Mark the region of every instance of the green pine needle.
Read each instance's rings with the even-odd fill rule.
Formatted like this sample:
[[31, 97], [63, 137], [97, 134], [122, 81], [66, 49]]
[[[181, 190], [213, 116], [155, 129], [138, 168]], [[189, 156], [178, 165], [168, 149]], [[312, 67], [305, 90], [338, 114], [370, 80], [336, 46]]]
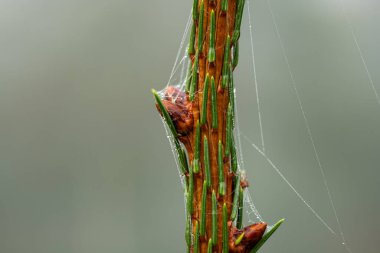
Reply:
[[222, 12], [227, 12], [228, 8], [228, 0], [222, 0], [221, 7]]
[[214, 246], [217, 244], [217, 237], [218, 239], [217, 230], [218, 226], [217, 221], [217, 200], [216, 195], [214, 189], [212, 192], [212, 242]]
[[206, 212], [207, 192], [207, 183], [205, 180], [203, 184], [202, 196], [201, 209], [200, 226], [200, 235], [203, 236], [205, 235], [206, 227]]
[[194, 0], [193, 4], [193, 8], [192, 12], [193, 16], [193, 20], [196, 21], [198, 18], [198, 0]]
[[177, 132], [174, 124], [171, 118], [169, 113], [166, 109], [161, 99], [156, 90], [152, 89], [152, 92], [155, 98], [157, 104], [167, 125], [169, 128], [174, 138], [174, 142], [176, 151], [179, 159], [181, 172], [184, 174], [186, 173], [188, 169], [187, 160], [185, 152], [182, 148], [177, 137], [178, 137], [178, 133]]
[[191, 245], [191, 216], [187, 215], [185, 235], [185, 239], [188, 247], [192, 246]]
[[205, 175], [205, 179], [208, 187], [211, 187], [211, 171], [210, 166], [209, 149], [208, 140], [206, 134], [204, 137], [204, 157]]
[[222, 74], [222, 86], [224, 89], [227, 85], [229, 81], [229, 66], [230, 52], [230, 48], [231, 42], [230, 37], [228, 34], [225, 46], [224, 55], [223, 65]]
[[226, 140], [225, 155], [228, 156], [230, 155], [231, 150], [232, 146], [233, 128], [233, 117], [232, 106], [230, 102], [228, 105], [227, 113], [226, 126]]
[[237, 216], [238, 208], [238, 204], [240, 188], [240, 173], [238, 173], [235, 178], [235, 185], [233, 201], [233, 205], [231, 213], [231, 220], [235, 220], [236, 216]]
[[194, 253], [199, 253], [199, 228], [198, 221], [195, 221], [195, 228], [194, 243]]
[[224, 203], [223, 208], [223, 215], [222, 234], [223, 237], [221, 238], [223, 239], [222, 244], [222, 251], [223, 253], [227, 253], [229, 252], [228, 248], [228, 221], [227, 208], [226, 203]]
[[280, 219], [267, 233], [266, 232], [262, 238], [255, 246], [251, 251], [250, 253], [254, 253], [258, 252], [258, 251], [272, 235], [281, 225], [285, 220], [286, 219]]
[[199, 53], [202, 53], [203, 37], [203, 29], [204, 11], [204, 4], [203, 0], [202, 0], [200, 8], [199, 16], [198, 33], [198, 45]]
[[244, 196], [244, 192], [242, 188], [243, 187], [240, 187], [239, 192], [239, 204], [237, 217], [236, 226], [239, 229], [241, 229], [243, 225], [243, 214]]
[[190, 165], [189, 172], [189, 177], [188, 182], [189, 180], [187, 195], [187, 211], [190, 216], [193, 214], [193, 203], [194, 189], [194, 185], [193, 170], [191, 166]]
[[192, 101], [194, 100], [197, 87], [198, 77], [199, 58], [199, 51], [197, 51], [194, 62], [192, 71], [192, 75], [190, 87], [189, 93], [190, 101]]
[[223, 169], [224, 165], [223, 160], [223, 145], [221, 141], [222, 140], [219, 140], [218, 147], [218, 169], [219, 187], [219, 194], [223, 196], [224, 194], [225, 196], [225, 190], [226, 192], [225, 186], [224, 173]]
[[208, 242], [208, 248], [207, 253], [212, 253], [212, 239], [210, 238]]
[[244, 238], [245, 232], [241, 233], [241, 234], [235, 241], [235, 245], [239, 245], [243, 238]]
[[216, 23], [215, 14], [214, 10], [211, 11], [210, 24], [210, 38], [208, 56], [208, 61], [211, 63], [215, 61], [215, 53], [216, 55], [215, 48], [216, 28]]
[[190, 35], [190, 40], [188, 48], [188, 54], [191, 55], [195, 53], [195, 40], [196, 30], [196, 26], [195, 22], [193, 22]]
[[208, 94], [210, 78], [209, 79], [209, 75], [207, 72], [204, 83], [203, 99], [201, 113], [201, 122], [200, 122], [202, 126], [206, 123], [207, 119], [207, 110]]
[[213, 129], [217, 129], [218, 127], [218, 120], [217, 103], [217, 89], [215, 83], [214, 77], [212, 75], [211, 80], [211, 102], [212, 120], [212, 127]]

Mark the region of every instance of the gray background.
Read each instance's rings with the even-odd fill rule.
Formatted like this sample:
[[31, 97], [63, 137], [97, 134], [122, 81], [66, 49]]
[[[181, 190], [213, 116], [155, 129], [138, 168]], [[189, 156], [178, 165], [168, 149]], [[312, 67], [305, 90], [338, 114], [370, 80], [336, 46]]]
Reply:
[[[185, 252], [183, 197], [175, 165], [164, 130], [154, 106], [150, 88], [160, 89], [166, 84], [180, 41], [191, 5], [191, 0], [126, 1], [118, 0], [0, 0], [0, 253], [52, 253]], [[271, 0], [284, 45], [328, 181], [346, 239], [353, 252], [378, 253], [379, 193], [380, 107], [375, 98], [349, 28], [342, 14], [339, 0]], [[276, 34], [266, 0], [251, 1], [257, 69], [267, 154], [322, 217], [339, 233], [323, 184]], [[339, 236], [332, 235], [313, 215], [269, 165], [247, 142], [243, 142], [245, 161], [254, 201], [264, 218], [271, 224], [283, 216], [288, 220], [261, 252], [346, 252], [340, 243]], [[376, 0], [343, 0], [376, 87], [380, 93], [380, 32], [380, 2]], [[241, 41], [241, 59], [236, 75], [241, 130], [256, 143], [261, 143], [255, 94], [253, 89], [248, 22], [244, 19]]]

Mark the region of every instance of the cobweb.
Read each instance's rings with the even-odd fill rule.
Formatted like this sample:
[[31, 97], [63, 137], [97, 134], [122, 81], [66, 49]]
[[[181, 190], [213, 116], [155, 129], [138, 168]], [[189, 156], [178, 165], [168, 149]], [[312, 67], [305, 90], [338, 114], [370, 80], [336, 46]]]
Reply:
[[[236, 122], [235, 132], [238, 157], [238, 169], [243, 177], [245, 176], [245, 164], [243, 155], [242, 142], [243, 139], [249, 143], [257, 153], [261, 155], [271, 167], [291, 190], [301, 202], [315, 217], [342, 245], [347, 252], [353, 253], [346, 241], [339, 214], [337, 212], [333, 198], [333, 194], [330, 188], [323, 164], [319, 153], [308, 117], [298, 90], [297, 82], [283, 42], [279, 26], [271, 4], [271, 0], [266, 0], [277, 39], [280, 46], [282, 55], [284, 59], [291, 83], [302, 118], [318, 169], [319, 170], [328, 201], [336, 222], [336, 226], [333, 226], [324, 219], [312, 205], [292, 183], [286, 176], [286, 168], [275, 163], [272, 158], [267, 155], [266, 151], [260, 97], [260, 88], [257, 80], [253, 31], [251, 12], [251, 6], [254, 0], [246, 0], [246, 6], [245, 15], [248, 16], [248, 22], [252, 68], [252, 84], [255, 92], [261, 143], [257, 144], [240, 130], [237, 103], [235, 108]], [[190, 11], [180, 43], [178, 51], [166, 87], [172, 85], [184, 90], [187, 81], [191, 76], [191, 62], [188, 56], [187, 49], [187, 43], [192, 23], [192, 13]], [[341, 10], [346, 23], [350, 30], [351, 35], [367, 75], [370, 87], [378, 103], [380, 104], [380, 99], [376, 89], [365, 58], [362, 53], [357, 37], [345, 8], [344, 0], [340, 0]], [[245, 188], [244, 197], [244, 209], [246, 213], [246, 220], [251, 223], [264, 220], [254, 203], [248, 188]], [[176, 162], [181, 184], [186, 195], [186, 188], [185, 186], [186, 180], [185, 176], [181, 173], [175, 147], [174, 141], [166, 124], [164, 124], [166, 131]]]

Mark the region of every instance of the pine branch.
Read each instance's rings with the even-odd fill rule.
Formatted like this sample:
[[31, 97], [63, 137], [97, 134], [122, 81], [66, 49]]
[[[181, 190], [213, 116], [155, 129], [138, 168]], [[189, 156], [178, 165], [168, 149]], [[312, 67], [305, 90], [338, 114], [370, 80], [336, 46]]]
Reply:
[[175, 149], [181, 168], [181, 172], [186, 178], [187, 219], [186, 223], [185, 240], [188, 246], [188, 252], [197, 253], [243, 253], [256, 252], [281, 224], [283, 219], [271, 230], [265, 233], [268, 224], [261, 222], [242, 228], [243, 206], [243, 189], [249, 185], [242, 180], [238, 171], [236, 149], [234, 138], [235, 117], [234, 112], [235, 108], [234, 93], [233, 72], [238, 63], [239, 53], [238, 43], [245, 0], [193, 0], [193, 22], [191, 30], [188, 51], [192, 63], [189, 67], [185, 91], [180, 90], [170, 85], [161, 95], [153, 91], [158, 109], [169, 128], [174, 139]]

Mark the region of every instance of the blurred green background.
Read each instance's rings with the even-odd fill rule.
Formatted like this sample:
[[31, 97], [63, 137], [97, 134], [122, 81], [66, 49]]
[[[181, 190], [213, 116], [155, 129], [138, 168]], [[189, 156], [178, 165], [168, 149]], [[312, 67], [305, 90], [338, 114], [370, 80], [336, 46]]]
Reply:
[[[192, 3], [188, 0], [133, 1], [129, 0], [0, 0], [0, 253], [102, 253], [185, 252], [183, 196], [173, 157], [150, 92], [151, 88], [162, 89], [168, 80]], [[340, 0], [270, 0], [294, 76], [326, 175], [346, 239], [353, 252], [378, 253], [380, 170], [380, 110], [351, 33], [342, 13]], [[307, 134], [266, 0], [251, 1], [251, 10], [257, 73], [267, 154], [295, 187], [335, 231], [339, 232]], [[346, 252], [339, 237], [330, 233], [315, 217], [248, 142], [243, 142], [245, 162], [254, 201], [266, 221], [273, 223], [283, 216], [288, 220], [260, 252], [310, 253], [329, 252]], [[378, 27], [380, 20], [380, 2], [376, 0], [343, 0], [376, 88], [380, 93], [380, 35]], [[235, 74], [241, 130], [256, 143], [260, 143], [257, 107], [252, 78], [252, 67], [247, 17], [245, 12], [241, 42], [241, 61]]]

